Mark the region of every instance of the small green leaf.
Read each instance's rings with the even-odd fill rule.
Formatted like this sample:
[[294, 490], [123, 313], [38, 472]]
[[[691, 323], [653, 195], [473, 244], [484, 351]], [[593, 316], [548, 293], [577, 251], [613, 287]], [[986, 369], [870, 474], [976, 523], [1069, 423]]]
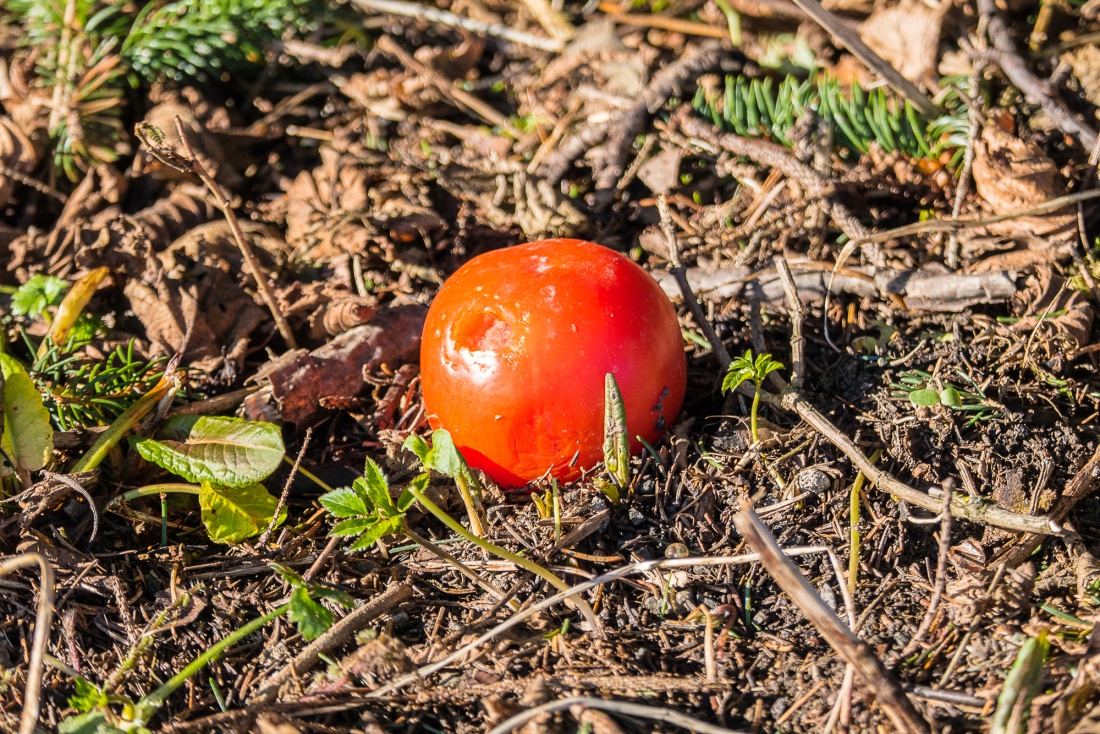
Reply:
[[338, 518], [356, 517], [370, 514], [370, 510], [362, 497], [352, 489], [346, 487], [326, 493], [319, 498], [320, 503], [326, 508], [331, 515]]
[[305, 586], [299, 586], [291, 595], [287, 615], [289, 620], [296, 625], [306, 641], [312, 641], [326, 632], [331, 626], [333, 622], [333, 614], [318, 602], [311, 598], [309, 591]]
[[67, 701], [69, 706], [82, 713], [86, 713], [99, 709], [105, 708], [108, 703], [108, 697], [101, 689], [82, 677], [78, 677], [74, 679], [75, 693]]
[[959, 391], [954, 387], [949, 385], [939, 394], [940, 402], [944, 405], [953, 408], [961, 408], [963, 403]]
[[[216, 543], [233, 544], [260, 533], [269, 525], [279, 501], [260, 484], [254, 484], [244, 487], [232, 487], [216, 486], [204, 480], [199, 496], [202, 520], [207, 528], [210, 539]], [[277, 525], [286, 519], [286, 507], [280, 513]]]
[[281, 578], [294, 588], [304, 585], [306, 583], [302, 577], [290, 568], [281, 564], [272, 562], [269, 565]]
[[347, 609], [351, 609], [355, 607], [355, 599], [344, 592], [330, 587], [315, 584], [310, 587], [312, 596], [331, 600]]
[[162, 439], [134, 438], [130, 441], [142, 457], [193, 483], [208, 481], [224, 486], [243, 487], [266, 478], [278, 468], [285, 451], [280, 428], [272, 423], [220, 416], [175, 415], [166, 420], [160, 432]]
[[619, 489], [611, 482], [598, 477], [593, 479], [595, 486], [614, 504], [618, 504], [620, 499]]
[[454, 477], [464, 470], [468, 471], [465, 461], [455, 446], [449, 432], [444, 429], [436, 429], [432, 435], [432, 448], [428, 456], [428, 467], [450, 477]]
[[[402, 491], [396, 503], [396, 509], [404, 515], [415, 502], [415, 498], [411, 492], [407, 488]], [[408, 486], [422, 492], [426, 491], [430, 482], [430, 475], [426, 472], [419, 475], [410, 482]]]
[[0, 476], [10, 475], [14, 471], [36, 471], [43, 468], [52, 456], [53, 448], [53, 433], [49, 413], [43, 404], [42, 397], [28, 373], [21, 363], [7, 354], [0, 353], [0, 373], [3, 377], [3, 430], [0, 447], [14, 466], [0, 466]]
[[940, 404], [940, 396], [938, 392], [932, 389], [926, 389], [913, 390], [908, 396], [911, 403], [918, 406], [931, 407]]
[[393, 508], [393, 501], [389, 492], [388, 480], [378, 465], [371, 459], [367, 457], [363, 477], [355, 482], [366, 494], [373, 509], [383, 510]]
[[11, 313], [15, 316], [26, 315], [33, 319], [37, 319], [48, 306], [58, 304], [69, 283], [59, 277], [36, 274], [18, 288], [11, 298]]
[[371, 516], [346, 519], [335, 525], [329, 532], [329, 536], [357, 536], [380, 521], [377, 517]]
[[374, 523], [361, 535], [357, 541], [350, 546], [349, 550], [354, 551], [362, 550], [370, 547], [381, 538], [399, 531], [401, 527], [402, 522], [401, 518], [385, 518]]
[[417, 435], [411, 435], [403, 442], [403, 448], [415, 454], [426, 468], [429, 468], [429, 456], [431, 448], [427, 442], [421, 437]]

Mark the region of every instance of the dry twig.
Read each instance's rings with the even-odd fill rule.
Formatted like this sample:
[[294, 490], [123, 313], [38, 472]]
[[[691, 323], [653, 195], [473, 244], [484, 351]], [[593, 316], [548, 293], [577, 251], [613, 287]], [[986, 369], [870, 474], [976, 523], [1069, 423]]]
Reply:
[[53, 568], [44, 556], [38, 553], [28, 553], [0, 560], [0, 577], [22, 568], [38, 565], [40, 572], [40, 585], [33, 641], [31, 647], [19, 734], [34, 734], [40, 711], [40, 694], [43, 672], [43, 663], [54, 610], [55, 585]]
[[838, 654], [855, 667], [856, 672], [874, 695], [897, 730], [906, 734], [927, 734], [929, 727], [898, 682], [875, 655], [869, 646], [857, 637], [827, 605], [779, 547], [775, 539], [747, 504], [734, 516], [734, 523], [742, 537], [760, 554], [761, 562], [769, 573]]

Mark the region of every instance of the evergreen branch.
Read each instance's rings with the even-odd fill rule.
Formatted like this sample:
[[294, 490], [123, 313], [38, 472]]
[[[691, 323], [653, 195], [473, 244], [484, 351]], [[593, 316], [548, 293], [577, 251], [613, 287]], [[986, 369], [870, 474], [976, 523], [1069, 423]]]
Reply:
[[881, 87], [867, 91], [854, 84], [847, 94], [837, 79], [826, 76], [802, 81], [790, 74], [777, 85], [772, 77], [750, 80], [743, 76], [726, 76], [722, 90], [700, 83], [694, 102], [697, 112], [723, 130], [745, 137], [767, 137], [788, 147], [793, 145], [792, 130], [797, 122], [807, 116], [815, 116], [831, 128], [836, 146], [853, 154], [866, 154], [872, 143], [889, 152], [898, 152], [914, 158], [935, 158], [945, 151], [965, 148], [969, 122], [967, 111], [958, 94], [958, 89], [966, 84], [966, 79], [945, 79], [946, 92], [939, 102], [943, 115], [929, 122], [907, 101], [898, 99]]

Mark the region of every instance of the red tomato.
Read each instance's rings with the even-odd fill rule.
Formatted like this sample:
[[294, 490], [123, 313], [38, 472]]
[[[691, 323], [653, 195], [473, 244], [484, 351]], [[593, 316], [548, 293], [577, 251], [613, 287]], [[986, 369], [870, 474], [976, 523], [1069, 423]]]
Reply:
[[623, 395], [632, 450], [640, 450], [636, 435], [652, 443], [668, 428], [680, 409], [686, 388], [686, 359], [675, 310], [655, 280], [629, 258], [595, 243], [558, 238], [485, 253], [467, 262], [442, 286], [427, 315], [421, 351], [422, 395], [432, 426], [446, 428], [470, 465], [481, 469], [505, 487], [519, 487], [546, 474], [570, 481], [602, 460], [605, 374], [613, 373]]

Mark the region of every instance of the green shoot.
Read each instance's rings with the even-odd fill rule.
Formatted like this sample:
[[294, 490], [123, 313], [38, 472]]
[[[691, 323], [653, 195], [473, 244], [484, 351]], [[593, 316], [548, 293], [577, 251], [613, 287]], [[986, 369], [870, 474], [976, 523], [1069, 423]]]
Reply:
[[610, 372], [605, 375], [605, 399], [603, 452], [605, 466], [613, 482], [597, 481], [597, 485], [613, 503], [618, 503], [622, 492], [626, 491], [630, 483], [630, 450], [625, 407], [620, 390], [614, 377]]
[[755, 390], [751, 410], [751, 432], [754, 445], [759, 442], [758, 425], [758, 411], [763, 380], [772, 372], [783, 369], [783, 364], [773, 359], [767, 352], [754, 357], [751, 348], [731, 363], [722, 384], [722, 391], [727, 393], [737, 389], [744, 381], [750, 381], [755, 385]]
[[[273, 564], [273, 568], [293, 589], [289, 602], [244, 625], [213, 645], [157, 689], [136, 701], [120, 696], [107, 694], [104, 688], [78, 678], [75, 684], [76, 692], [68, 702], [78, 713], [62, 720], [57, 727], [60, 734], [117, 734], [121, 732], [148, 732], [147, 725], [172, 694], [209, 664], [217, 660], [229, 649], [277, 618], [285, 615], [296, 625], [306, 640], [314, 640], [331, 627], [333, 615], [316, 600], [323, 597], [349, 609], [354, 605], [354, 600], [343, 592], [307, 582], [288, 568]], [[111, 710], [111, 705], [120, 706], [121, 714]]]
[[426, 470], [433, 470], [454, 479], [464, 503], [473, 533], [479, 536], [484, 536], [487, 521], [481, 499], [482, 491], [480, 483], [455, 445], [448, 431], [441, 429], [433, 431], [431, 446], [421, 436], [409, 435], [402, 447], [417, 455]]

